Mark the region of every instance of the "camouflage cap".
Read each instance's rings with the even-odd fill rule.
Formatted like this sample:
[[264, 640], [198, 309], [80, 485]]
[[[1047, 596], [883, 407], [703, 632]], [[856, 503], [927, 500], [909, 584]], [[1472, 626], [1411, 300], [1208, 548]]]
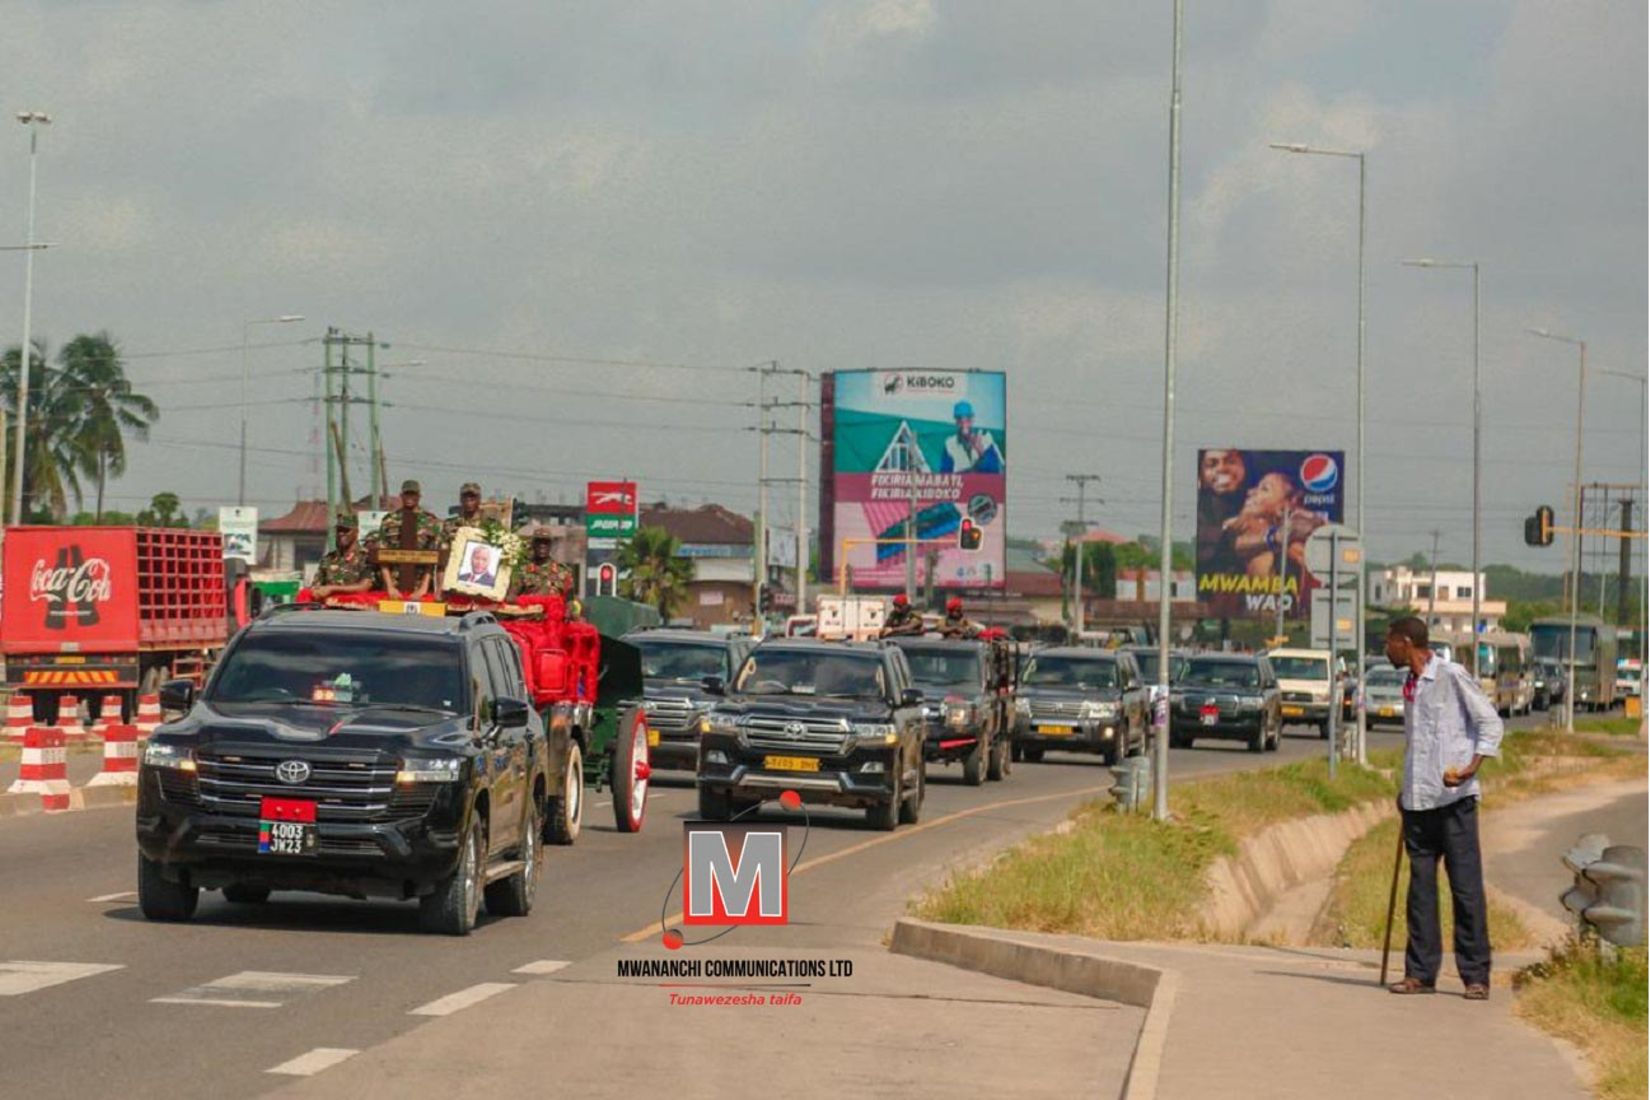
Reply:
[[459, 495], [462, 496], [472, 494], [479, 496], [481, 495], [481, 488], [479, 484], [473, 481], [464, 483], [460, 488]]
[[357, 530], [359, 526], [359, 517], [352, 511], [340, 510], [335, 514], [334, 525], [335, 529], [346, 529]]
[[533, 524], [525, 529], [521, 534], [531, 542], [542, 541], [552, 541], [555, 537], [554, 530], [542, 524]]
[[421, 495], [422, 491], [420, 482], [415, 479], [405, 479], [401, 485], [400, 492], [404, 494], [409, 493], [413, 493]]

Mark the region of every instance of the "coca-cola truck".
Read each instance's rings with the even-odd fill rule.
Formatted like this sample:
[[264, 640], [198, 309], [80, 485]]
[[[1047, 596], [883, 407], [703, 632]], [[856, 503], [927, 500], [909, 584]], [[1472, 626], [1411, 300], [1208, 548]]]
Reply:
[[155, 691], [164, 679], [203, 678], [225, 643], [230, 627], [221, 536], [217, 533], [170, 528], [28, 526], [7, 528], [0, 557], [4, 583], [0, 603], [0, 654], [4, 654], [6, 688], [26, 691], [34, 701], [36, 721], [55, 722], [60, 698], [68, 693], [89, 701], [95, 716], [105, 695], [121, 696], [126, 721], [135, 714], [136, 695]]

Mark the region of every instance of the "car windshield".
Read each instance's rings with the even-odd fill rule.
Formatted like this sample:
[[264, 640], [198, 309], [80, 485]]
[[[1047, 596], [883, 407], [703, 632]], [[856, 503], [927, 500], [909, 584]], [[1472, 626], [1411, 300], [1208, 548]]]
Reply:
[[1406, 671], [1390, 668], [1377, 668], [1369, 671], [1365, 680], [1369, 687], [1397, 687], [1401, 688], [1407, 676]]
[[655, 639], [634, 641], [641, 653], [643, 676], [650, 680], [666, 680], [697, 683], [710, 676], [722, 677], [726, 676], [726, 652], [724, 647], [712, 644], [672, 642]]
[[978, 652], [903, 647], [914, 683], [939, 686], [954, 685], [978, 685], [981, 681], [980, 660]]
[[1259, 675], [1257, 667], [1250, 663], [1227, 660], [1201, 660], [1194, 658], [1187, 663], [1179, 678], [1180, 682], [1194, 682], [1205, 685], [1252, 688], [1259, 687]]
[[1050, 686], [1089, 689], [1117, 687], [1117, 664], [1111, 660], [1057, 656], [1033, 657], [1027, 665], [1021, 682], [1028, 686]]
[[861, 698], [880, 698], [886, 695], [881, 658], [873, 653], [853, 653], [822, 648], [818, 650], [758, 649], [747, 658], [734, 685], [734, 692], [753, 695], [791, 694]]
[[[1156, 683], [1158, 676], [1158, 651], [1133, 651], [1143, 679], [1146, 683]], [[1178, 654], [1170, 654], [1170, 681], [1179, 677], [1185, 663], [1185, 658]]]
[[[1569, 655], [1570, 631], [1568, 625], [1554, 624], [1539, 624], [1531, 628], [1530, 635], [1533, 651], [1540, 656], [1562, 660]], [[1593, 627], [1579, 627], [1576, 633], [1576, 652], [1578, 656], [1578, 664], [1585, 666], [1594, 661], [1595, 632]]]
[[1313, 657], [1273, 655], [1269, 659], [1276, 675], [1279, 679], [1302, 680], [1326, 680], [1328, 664], [1326, 659]]
[[459, 714], [464, 705], [462, 653], [454, 644], [433, 638], [335, 632], [303, 634], [283, 631], [250, 634], [234, 647], [215, 679], [207, 699], [214, 705], [303, 703], [356, 708], [377, 705], [401, 705]]

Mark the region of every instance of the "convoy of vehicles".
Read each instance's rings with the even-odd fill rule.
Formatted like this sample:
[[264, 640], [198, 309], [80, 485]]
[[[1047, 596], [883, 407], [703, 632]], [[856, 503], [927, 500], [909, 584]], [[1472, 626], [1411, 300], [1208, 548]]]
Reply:
[[1344, 690], [1338, 668], [1333, 683], [1330, 678], [1331, 653], [1327, 650], [1281, 648], [1270, 651], [1267, 656], [1281, 692], [1280, 710], [1283, 723], [1314, 726], [1321, 738], [1329, 737], [1330, 717], [1333, 709], [1342, 707]]
[[1532, 691], [1532, 704], [1534, 709], [1544, 711], [1563, 704], [1567, 683], [1564, 664], [1555, 658], [1533, 657], [1530, 663]]
[[961, 763], [963, 783], [972, 786], [1005, 778], [1011, 770], [1010, 752], [1015, 720], [1014, 694], [1018, 671], [1015, 650], [1005, 639], [971, 640], [910, 636], [890, 639], [904, 653], [913, 683], [921, 692], [925, 735], [924, 755], [928, 763]]
[[1532, 623], [1529, 632], [1533, 654], [1537, 657], [1560, 661], [1567, 678], [1573, 669], [1575, 694], [1574, 703], [1577, 709], [1596, 710], [1607, 709], [1614, 705], [1616, 694], [1615, 669], [1617, 654], [1616, 630], [1594, 614], [1582, 614], [1577, 617], [1575, 639], [1575, 661], [1571, 661], [1571, 624], [1568, 615], [1540, 618]]
[[1097, 753], [1111, 763], [1144, 750], [1150, 721], [1149, 693], [1134, 656], [1128, 652], [1052, 646], [1035, 652], [1027, 661], [1020, 680], [1017, 727], [1014, 742], [1015, 757], [1037, 763], [1048, 749]]
[[1189, 657], [1171, 692], [1170, 739], [1171, 747], [1190, 748], [1196, 739], [1207, 738], [1243, 741], [1251, 752], [1274, 751], [1279, 747], [1284, 719], [1279, 681], [1267, 656], [1207, 652]]

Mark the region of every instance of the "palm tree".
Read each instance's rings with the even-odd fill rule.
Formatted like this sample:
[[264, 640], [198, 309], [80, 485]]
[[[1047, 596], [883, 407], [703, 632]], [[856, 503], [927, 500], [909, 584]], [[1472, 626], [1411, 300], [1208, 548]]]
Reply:
[[678, 603], [686, 594], [687, 585], [693, 581], [695, 569], [693, 560], [681, 556], [679, 542], [661, 527], [640, 527], [633, 538], [618, 544], [615, 562], [624, 577], [619, 584], [620, 594], [627, 598], [654, 605], [667, 622]]
[[128, 432], [139, 441], [147, 439], [150, 426], [158, 419], [158, 407], [150, 398], [134, 392], [125, 373], [118, 346], [105, 330], [94, 335], [79, 335], [62, 348], [56, 357], [61, 373], [78, 392], [82, 406], [78, 455], [80, 473], [96, 480], [96, 517], [101, 523], [105, 487], [108, 476], [121, 477], [126, 470], [125, 437]]
[[[50, 370], [44, 344], [35, 343], [30, 356], [30, 403], [26, 428], [29, 443], [24, 474], [23, 512], [25, 516], [43, 500], [56, 523], [66, 520], [70, 493], [78, 503], [82, 495], [79, 473], [85, 466], [85, 441], [82, 431], [85, 415], [83, 396], [60, 370]], [[18, 429], [17, 400], [21, 350], [13, 346], [0, 361], [0, 402], [6, 407], [8, 432]], [[15, 438], [7, 442], [8, 455], [15, 453]]]

